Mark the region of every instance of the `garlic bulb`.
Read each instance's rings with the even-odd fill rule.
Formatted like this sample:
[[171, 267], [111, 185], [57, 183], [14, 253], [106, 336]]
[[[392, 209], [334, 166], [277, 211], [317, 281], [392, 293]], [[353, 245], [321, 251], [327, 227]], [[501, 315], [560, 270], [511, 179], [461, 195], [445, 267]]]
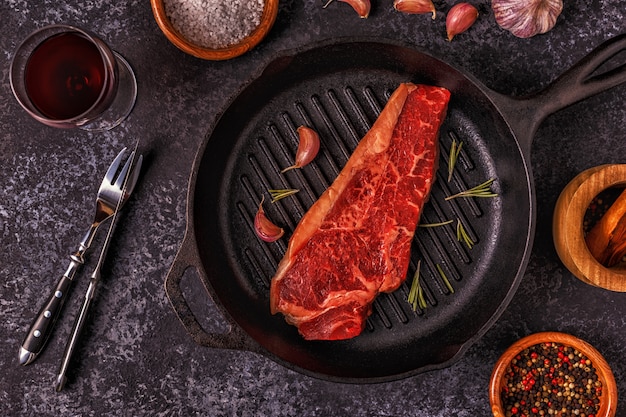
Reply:
[[555, 23], [563, 8], [563, 0], [492, 0], [492, 7], [497, 23], [503, 28], [509, 31], [518, 37], [523, 38], [531, 37], [537, 34], [545, 33], [554, 27]]

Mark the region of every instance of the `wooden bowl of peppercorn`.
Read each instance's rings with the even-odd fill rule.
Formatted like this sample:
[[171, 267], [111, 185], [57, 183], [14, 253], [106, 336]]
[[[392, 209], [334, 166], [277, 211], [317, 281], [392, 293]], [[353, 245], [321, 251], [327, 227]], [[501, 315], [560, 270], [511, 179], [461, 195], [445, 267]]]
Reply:
[[159, 27], [169, 41], [181, 50], [198, 58], [209, 60], [226, 60], [240, 56], [258, 45], [267, 34], [275, 22], [278, 11], [279, 0], [235, 0], [225, 2], [221, 0], [210, 0], [206, 2], [179, 0], [150, 0], [155, 19]]
[[617, 386], [612, 372], [607, 362], [593, 346], [575, 336], [558, 332], [541, 332], [524, 337], [509, 347], [498, 360], [491, 375], [489, 394], [491, 407], [494, 417], [527, 417], [544, 416], [562, 417], [567, 416], [590, 417], [614, 417], [617, 409]]

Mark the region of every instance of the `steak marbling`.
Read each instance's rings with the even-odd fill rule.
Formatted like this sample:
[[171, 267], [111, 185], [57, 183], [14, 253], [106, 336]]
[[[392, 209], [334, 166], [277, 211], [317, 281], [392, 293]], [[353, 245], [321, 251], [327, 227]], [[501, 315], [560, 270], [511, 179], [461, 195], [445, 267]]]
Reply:
[[271, 283], [270, 294], [271, 313], [283, 313], [288, 323], [295, 325], [305, 339], [333, 340], [348, 339], [360, 334], [371, 311], [372, 302], [380, 292], [393, 292], [405, 281], [410, 258], [410, 248], [423, 205], [426, 200], [435, 177], [438, 154], [438, 132], [446, 114], [450, 93], [444, 88], [406, 83], [396, 89], [369, 132], [365, 135], [336, 179], [305, 214], [294, 231], [285, 254]]

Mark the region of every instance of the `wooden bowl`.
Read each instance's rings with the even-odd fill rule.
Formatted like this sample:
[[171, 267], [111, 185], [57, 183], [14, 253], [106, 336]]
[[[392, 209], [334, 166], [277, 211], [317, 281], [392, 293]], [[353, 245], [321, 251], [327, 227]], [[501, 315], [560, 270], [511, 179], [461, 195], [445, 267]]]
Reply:
[[[599, 409], [595, 417], [614, 417], [616, 412], [618, 396], [617, 387], [613, 374], [607, 362], [593, 346], [575, 336], [558, 332], [540, 332], [522, 338], [509, 347], [498, 360], [491, 375], [489, 391], [490, 404], [494, 417], [506, 417], [501, 397], [501, 391], [503, 386], [507, 381], [505, 376], [507, 369], [513, 358], [527, 348], [546, 342], [550, 342], [574, 348], [583, 354], [591, 361], [602, 384], [602, 393], [600, 397]], [[561, 417], [561, 413], [555, 413], [553, 417]]]
[[265, 4], [260, 23], [252, 32], [239, 43], [226, 47], [213, 49], [194, 44], [193, 42], [183, 37], [174, 27], [168, 18], [166, 14], [163, 0], [150, 0], [154, 16], [158, 25], [167, 38], [177, 47], [183, 51], [198, 58], [209, 60], [226, 60], [237, 57], [247, 52], [259, 44], [261, 40], [265, 37], [273, 25], [277, 16], [279, 0], [265, 0]]
[[561, 260], [571, 273], [584, 282], [599, 287], [614, 291], [626, 292], [626, 270], [618, 267], [608, 268], [598, 262], [589, 250], [585, 241], [583, 226], [584, 216], [593, 199], [604, 190], [614, 186], [626, 184], [626, 164], [613, 164], [594, 167], [584, 171], [571, 180], [561, 193], [555, 206], [553, 221], [553, 239], [556, 250]]

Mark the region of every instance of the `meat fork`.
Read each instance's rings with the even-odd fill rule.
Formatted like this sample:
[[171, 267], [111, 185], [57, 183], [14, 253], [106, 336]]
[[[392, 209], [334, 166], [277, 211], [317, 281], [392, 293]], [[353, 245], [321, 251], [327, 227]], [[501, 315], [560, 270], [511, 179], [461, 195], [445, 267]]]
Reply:
[[[26, 365], [32, 363], [43, 349], [48, 339], [64, 305], [75, 274], [84, 263], [84, 256], [89, 249], [100, 224], [112, 217], [118, 206], [126, 201], [132, 192], [136, 183], [139, 169], [129, 170], [134, 155], [131, 156], [121, 170], [119, 169], [127, 148], [123, 148], [116, 157], [108, 169], [98, 191], [96, 201], [96, 208], [93, 222], [79, 244], [78, 250], [70, 255], [70, 264], [64, 275], [60, 279], [35, 318], [19, 350], [19, 364]], [[133, 174], [126, 181], [129, 171]], [[122, 186], [126, 182], [125, 190]]]

